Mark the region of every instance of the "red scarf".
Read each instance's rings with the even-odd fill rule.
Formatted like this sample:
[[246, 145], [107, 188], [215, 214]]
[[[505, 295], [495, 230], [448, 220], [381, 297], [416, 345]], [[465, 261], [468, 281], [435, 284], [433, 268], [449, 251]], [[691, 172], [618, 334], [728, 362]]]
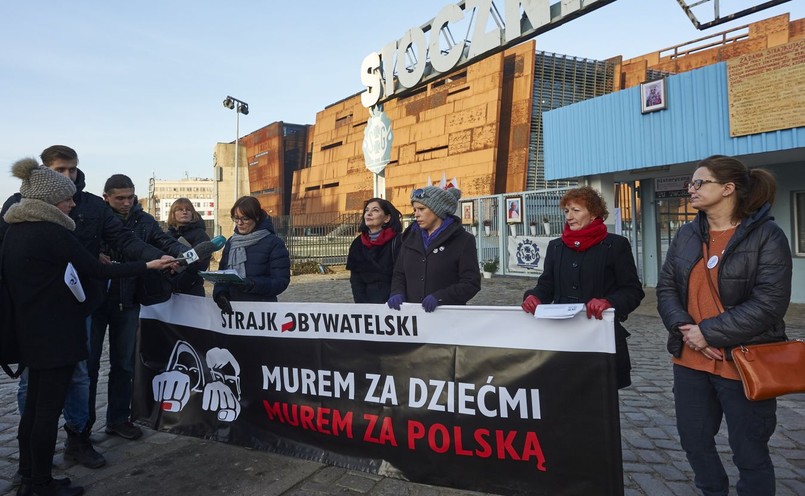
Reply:
[[565, 245], [569, 248], [576, 251], [582, 252], [600, 243], [607, 236], [607, 229], [603, 222], [603, 218], [597, 217], [588, 225], [577, 231], [571, 230], [566, 222], [561, 238]]
[[376, 246], [382, 246], [386, 244], [390, 241], [395, 237], [397, 233], [390, 228], [383, 228], [378, 236], [375, 240], [371, 240], [368, 233], [361, 233], [361, 240], [363, 245], [370, 249]]

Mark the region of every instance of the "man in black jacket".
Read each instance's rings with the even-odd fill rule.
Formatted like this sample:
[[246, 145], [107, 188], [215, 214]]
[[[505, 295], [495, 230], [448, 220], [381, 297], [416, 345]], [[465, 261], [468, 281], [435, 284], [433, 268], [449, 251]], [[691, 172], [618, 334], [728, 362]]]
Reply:
[[[89, 426], [93, 425], [96, 419], [96, 396], [99, 371], [107, 325], [109, 329], [109, 355], [110, 367], [107, 396], [106, 433], [133, 440], [142, 436], [142, 430], [130, 421], [131, 406], [135, 360], [136, 336], [139, 320], [140, 305], [135, 296], [138, 277], [110, 279], [104, 296], [105, 300], [92, 315], [88, 367], [90, 381], [89, 398]], [[137, 201], [134, 184], [128, 176], [116, 173], [105, 182], [103, 198], [111, 209], [122, 221], [126, 230], [133, 232], [139, 239], [166, 252], [179, 254], [189, 249], [163, 232], [155, 218], [144, 211]], [[118, 250], [115, 246], [103, 242], [101, 258], [114, 263], [131, 261], [125, 252]]]
[[[76, 224], [74, 234], [85, 248], [96, 257], [100, 254], [101, 240], [126, 254], [132, 260], [152, 260], [166, 255], [161, 251], [137, 238], [133, 232], [125, 229], [122, 222], [101, 198], [83, 190], [85, 186], [84, 173], [78, 169], [78, 156], [74, 149], [64, 145], [54, 145], [45, 149], [40, 156], [43, 165], [70, 178], [75, 184], [77, 190], [73, 198], [76, 205], [69, 214]], [[90, 439], [89, 410], [89, 379], [86, 361], [81, 361], [76, 367], [64, 407], [65, 429], [68, 435], [64, 455], [65, 459], [76, 461], [89, 468], [99, 468], [105, 464], [105, 458], [93, 448]], [[0, 213], [0, 244], [9, 225], [1, 219], [10, 206], [20, 201], [20, 194], [16, 193], [6, 201]], [[22, 375], [18, 391], [18, 402], [20, 413], [24, 410], [27, 385], [27, 377]], [[88, 334], [91, 319], [87, 319]], [[100, 292], [99, 287], [95, 287], [96, 294]]]

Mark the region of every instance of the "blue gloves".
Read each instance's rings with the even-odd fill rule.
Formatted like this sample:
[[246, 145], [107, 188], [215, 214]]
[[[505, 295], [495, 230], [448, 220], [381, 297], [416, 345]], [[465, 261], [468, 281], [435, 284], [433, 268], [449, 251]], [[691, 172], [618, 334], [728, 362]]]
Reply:
[[404, 300], [403, 296], [399, 294], [395, 294], [390, 296], [387, 302], [388, 307], [399, 311]]
[[422, 306], [425, 310], [425, 311], [429, 313], [434, 311], [439, 304], [436, 298], [432, 295], [427, 295], [422, 301]]

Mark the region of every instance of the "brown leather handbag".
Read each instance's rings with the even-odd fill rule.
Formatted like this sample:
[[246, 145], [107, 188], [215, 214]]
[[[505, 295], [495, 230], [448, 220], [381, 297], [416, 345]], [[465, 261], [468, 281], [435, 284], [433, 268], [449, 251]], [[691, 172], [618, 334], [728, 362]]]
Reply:
[[746, 397], [750, 400], [764, 400], [787, 394], [805, 392], [805, 341], [797, 340], [754, 345], [743, 345], [732, 350], [732, 356], [742, 381]]

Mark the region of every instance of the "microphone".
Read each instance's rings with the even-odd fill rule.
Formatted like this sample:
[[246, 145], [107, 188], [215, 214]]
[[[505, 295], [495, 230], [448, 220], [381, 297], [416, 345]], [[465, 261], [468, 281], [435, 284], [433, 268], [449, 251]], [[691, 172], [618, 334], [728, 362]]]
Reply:
[[201, 259], [210, 257], [212, 253], [223, 248], [226, 242], [226, 237], [219, 235], [214, 237], [211, 241], [205, 241], [200, 243], [191, 249], [181, 255], [187, 264], [193, 263]]

